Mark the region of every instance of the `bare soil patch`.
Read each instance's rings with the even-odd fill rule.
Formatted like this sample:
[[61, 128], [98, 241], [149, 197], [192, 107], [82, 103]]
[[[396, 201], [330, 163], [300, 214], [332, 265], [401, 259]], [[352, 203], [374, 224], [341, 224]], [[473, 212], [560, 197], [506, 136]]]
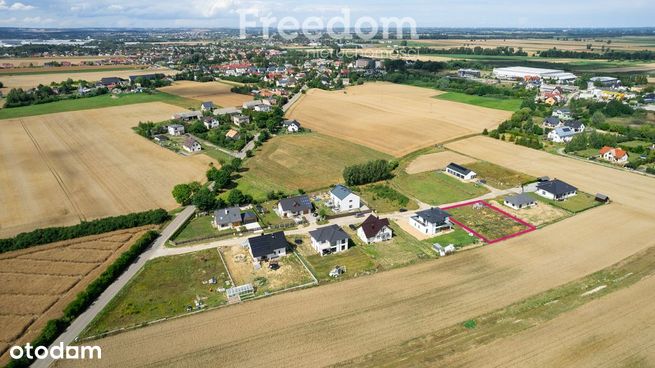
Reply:
[[348, 88], [344, 91], [333, 91], [311, 90], [296, 103], [288, 113], [291, 118], [299, 120], [304, 126], [321, 133], [351, 141], [399, 157], [430, 145], [471, 134], [480, 133], [484, 128], [491, 129], [510, 116], [509, 112], [431, 98], [441, 92], [430, 89], [387, 83], [368, 83], [363, 85]]
[[195, 99], [203, 102], [210, 101], [222, 107], [228, 107], [241, 106], [244, 102], [252, 100], [253, 96], [240, 94], [231, 92], [232, 86], [228, 84], [219, 82], [203, 82], [205, 83], [190, 81], [177, 81], [171, 86], [160, 88], [161, 91], [187, 98]]
[[139, 121], [162, 121], [180, 109], [164, 103], [150, 103], [83, 111], [43, 115], [17, 119], [0, 120], [0, 154], [0, 181], [3, 185], [0, 198], [0, 237], [12, 236], [20, 232], [42, 227], [70, 225], [80, 221], [158, 208], [172, 209], [177, 206], [170, 193], [174, 185], [195, 180], [203, 180], [209, 163], [214, 161], [203, 154], [184, 157], [150, 142], [132, 131]]
[[405, 171], [409, 174], [414, 174], [428, 171], [441, 170], [445, 168], [451, 162], [463, 165], [475, 162], [475, 159], [450, 151], [445, 151], [441, 152], [433, 153], [420, 156], [415, 159], [406, 167]]

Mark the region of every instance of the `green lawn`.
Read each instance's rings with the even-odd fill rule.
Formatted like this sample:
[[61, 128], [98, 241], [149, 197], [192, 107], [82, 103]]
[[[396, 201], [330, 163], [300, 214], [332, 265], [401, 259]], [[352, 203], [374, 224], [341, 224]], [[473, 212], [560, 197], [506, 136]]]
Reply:
[[[176, 316], [185, 313], [187, 306], [194, 305], [195, 297], [200, 297], [206, 306], [211, 307], [226, 303], [225, 293], [219, 293], [215, 290], [220, 287], [227, 287], [225, 283], [229, 278], [216, 249], [212, 249], [178, 256], [163, 257], [148, 261], [142, 271], [125, 286], [107, 306], [91, 323], [83, 333], [82, 336], [91, 336], [119, 328], [132, 326], [166, 317]], [[215, 276], [219, 282], [214, 285], [201, 283]]]
[[373, 209], [378, 213], [388, 213], [395, 212], [402, 208], [409, 210], [413, 210], [418, 209], [418, 205], [415, 200], [410, 199], [389, 186], [384, 184], [373, 184], [371, 185], [363, 186], [356, 188], [357, 193], [362, 197], [369, 207]]
[[444, 246], [452, 244], [457, 248], [459, 248], [479, 242], [478, 238], [470, 234], [466, 231], [456, 226], [455, 230], [449, 233], [442, 235], [423, 241], [426, 245], [431, 247], [434, 243], [438, 243]]
[[[311, 247], [309, 237], [305, 236], [288, 236], [289, 241], [297, 246], [298, 253], [307, 261], [310, 268], [319, 281], [326, 282], [351, 278], [364, 274], [377, 271], [375, 265], [371, 258], [358, 246], [352, 247], [346, 251], [325, 256], [321, 256]], [[336, 279], [330, 277], [329, 272], [337, 265], [346, 267], [346, 273]], [[304, 242], [298, 246], [295, 242], [296, 239], [300, 239]]]
[[214, 159], [220, 163], [222, 164], [229, 163], [234, 157], [229, 155], [226, 153], [217, 149], [213, 148], [214, 147], [203, 146], [203, 148], [202, 153]]
[[603, 203], [595, 201], [595, 196], [582, 192], [578, 191], [577, 195], [569, 198], [563, 201], [558, 201], [550, 200], [540, 196], [535, 193], [527, 193], [534, 198], [541, 201], [573, 213], [577, 213], [582, 212], [591, 208], [601, 205]]
[[485, 187], [470, 183], [466, 183], [441, 172], [425, 172], [423, 173], [409, 175], [405, 174], [401, 174], [392, 180], [392, 183], [402, 192], [423, 202], [434, 206], [461, 201], [478, 197], [489, 192]]
[[135, 104], [153, 102], [163, 102], [186, 108], [198, 106], [200, 102], [198, 101], [177, 96], [162, 92], [156, 92], [151, 94], [145, 93], [138, 93], [121, 95], [117, 97], [113, 95], [104, 95], [92, 97], [58, 101], [49, 103], [10, 108], [4, 108], [0, 109], [0, 119], [5, 119], [64, 112], [102, 108]]
[[629, 141], [620, 143], [619, 146], [622, 146], [630, 149], [631, 148], [644, 147], [648, 147], [652, 144], [646, 141], [632, 140], [634, 141]]
[[174, 237], [173, 241], [188, 241], [188, 240], [201, 238], [214, 236], [219, 234], [218, 230], [212, 226], [212, 216], [200, 216], [190, 220], [178, 234]]
[[508, 189], [521, 186], [522, 184], [536, 180], [536, 178], [526, 174], [520, 173], [494, 164], [487, 162], [481, 161], [475, 163], [464, 165], [478, 174], [478, 178], [484, 179], [492, 187], [500, 189]]
[[357, 236], [354, 231], [347, 229], [352, 238], [358, 246], [360, 246], [364, 253], [368, 254], [376, 264], [376, 268], [381, 269], [390, 269], [415, 263], [422, 260], [436, 258], [436, 253], [430, 247], [430, 245], [423, 243], [407, 233], [396, 224], [392, 222], [391, 227], [393, 231], [393, 238], [388, 241], [371, 244], [364, 244]]
[[301, 189], [310, 192], [315, 190], [322, 189], [343, 181], [342, 172], [346, 166], [362, 163], [375, 159], [392, 159], [389, 155], [379, 152], [363, 146], [315, 133], [276, 136], [267, 142], [256, 152], [254, 157], [247, 160], [242, 173], [242, 178], [238, 180], [238, 188], [243, 192], [251, 195], [258, 200], [265, 200], [267, 192], [280, 190], [289, 194], [294, 193]]
[[288, 224], [292, 224], [295, 222], [291, 219], [285, 218], [281, 218], [275, 211], [277, 208], [278, 200], [273, 200], [261, 204], [262, 208], [264, 209], [264, 213], [257, 213], [257, 215], [261, 221], [265, 225], [273, 225]]
[[[53, 74], [60, 74], [64, 73], [68, 74], [81, 73], [104, 72], [119, 71], [133, 70], [137, 71], [141, 69], [134, 67], [117, 67], [113, 68], [99, 68], [77, 69], [62, 69], [44, 68], [44, 70], [36, 71], [22, 72], [18, 72], [14, 70], [4, 70], [0, 69], [0, 76], [11, 76], [30, 75]], [[70, 78], [75, 79], [74, 76]]]
[[474, 105], [489, 108], [511, 111], [515, 111], [519, 110], [523, 100], [516, 98], [501, 98], [484, 96], [470, 95], [464, 93], [454, 92], [448, 92], [434, 97], [438, 99]]
[[594, 157], [599, 155], [599, 150], [594, 148], [591, 148], [583, 150], [574, 152], [575, 155], [583, 158], [587, 159], [590, 157]]
[[453, 218], [487, 239], [491, 241], [526, 230], [528, 227], [488, 207], [484, 206], [477, 208], [473, 205], [466, 206], [449, 209], [447, 211]]

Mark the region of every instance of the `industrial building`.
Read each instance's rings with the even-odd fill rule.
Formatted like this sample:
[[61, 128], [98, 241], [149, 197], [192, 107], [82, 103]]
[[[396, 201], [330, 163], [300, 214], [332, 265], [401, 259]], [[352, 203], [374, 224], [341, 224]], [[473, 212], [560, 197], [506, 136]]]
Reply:
[[572, 83], [578, 78], [573, 74], [562, 70], [525, 67], [506, 67], [504, 68], [494, 68], [493, 75], [496, 78], [506, 80], [524, 80], [538, 78], [542, 80], [554, 81], [561, 84]]

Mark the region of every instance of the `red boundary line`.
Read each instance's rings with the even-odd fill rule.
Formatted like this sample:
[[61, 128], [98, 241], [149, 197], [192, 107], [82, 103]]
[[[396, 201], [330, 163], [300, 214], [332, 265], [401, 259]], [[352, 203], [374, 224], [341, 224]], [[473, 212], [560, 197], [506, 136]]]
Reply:
[[494, 206], [483, 200], [478, 200], [442, 208], [442, 210], [446, 210], [478, 204], [481, 204], [499, 213], [500, 213], [516, 222], [528, 227], [528, 229], [496, 239], [490, 240], [475, 231], [462, 223], [451, 217], [450, 220], [454, 223], [468, 231], [488, 244], [492, 244], [516, 237], [536, 230], [537, 228], [533, 225]]

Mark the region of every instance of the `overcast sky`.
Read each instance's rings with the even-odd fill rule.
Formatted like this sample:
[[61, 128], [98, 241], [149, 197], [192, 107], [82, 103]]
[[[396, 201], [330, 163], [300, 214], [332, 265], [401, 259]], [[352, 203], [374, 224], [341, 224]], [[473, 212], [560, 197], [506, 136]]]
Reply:
[[[290, 15], [301, 22], [309, 17], [320, 17], [326, 21], [332, 17], [341, 15], [343, 8], [350, 8], [352, 25], [361, 17], [368, 16], [377, 20], [383, 17], [412, 17], [419, 26], [450, 27], [641, 27], [655, 26], [655, 5], [653, 0], [566, 0], [534, 1], [510, 0], [362, 0], [356, 1], [318, 0], [131, 0], [0, 0], [0, 26], [41, 27], [239, 27], [238, 9], [246, 10], [253, 14], [257, 12], [262, 16], [270, 15], [279, 19]], [[253, 21], [259, 19], [251, 14], [247, 19]]]

